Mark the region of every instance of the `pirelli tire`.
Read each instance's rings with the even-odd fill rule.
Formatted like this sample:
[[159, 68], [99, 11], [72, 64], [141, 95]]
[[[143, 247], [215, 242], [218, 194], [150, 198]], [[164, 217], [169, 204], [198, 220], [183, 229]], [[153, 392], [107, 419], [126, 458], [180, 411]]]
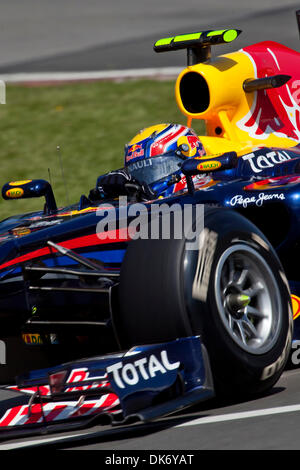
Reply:
[[[290, 353], [293, 325], [290, 295], [287, 281], [279, 260], [270, 243], [254, 224], [233, 210], [205, 208], [204, 223], [196, 248], [192, 249], [187, 237], [166, 239], [138, 239], [130, 242], [122, 265], [119, 289], [119, 312], [115, 322], [121, 346], [125, 348], [139, 344], [161, 342], [192, 335], [200, 335], [210, 359], [216, 392], [220, 394], [251, 394], [261, 393], [272, 387], [281, 375]], [[191, 228], [200, 227], [202, 220], [194, 219]]]

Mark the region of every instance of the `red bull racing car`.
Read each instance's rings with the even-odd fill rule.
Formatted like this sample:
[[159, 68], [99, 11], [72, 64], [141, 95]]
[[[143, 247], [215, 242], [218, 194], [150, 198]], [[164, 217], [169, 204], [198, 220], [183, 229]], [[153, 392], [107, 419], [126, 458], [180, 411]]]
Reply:
[[[228, 54], [211, 57], [212, 46], [234, 41], [240, 30], [214, 30], [164, 38], [154, 44], [157, 53], [187, 49], [188, 63], [176, 80], [176, 101], [188, 124], [158, 124], [142, 130], [126, 145], [124, 168], [99, 176], [95, 188], [70, 207], [58, 208], [50, 184], [43, 180], [12, 181], [3, 185], [2, 194], [5, 199], [45, 196], [45, 207], [39, 212], [10, 217], [0, 223], [0, 381], [9, 399], [0, 401], [0, 435], [73, 427], [107, 415], [115, 424], [134, 419], [150, 420], [208, 398], [214, 394], [251, 395], [267, 391], [277, 382], [290, 356], [292, 342], [299, 338], [297, 319], [300, 314], [300, 280], [298, 267], [300, 231], [300, 54], [278, 43], [265, 41]], [[191, 127], [194, 119], [205, 121], [206, 134], [199, 137]]]

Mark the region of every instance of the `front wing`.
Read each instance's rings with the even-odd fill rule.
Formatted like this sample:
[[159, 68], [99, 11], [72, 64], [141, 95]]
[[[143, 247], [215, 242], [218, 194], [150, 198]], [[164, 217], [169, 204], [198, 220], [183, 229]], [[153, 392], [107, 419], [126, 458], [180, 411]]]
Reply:
[[17, 379], [17, 385], [1, 388], [10, 397], [0, 402], [0, 439], [47, 432], [64, 431], [88, 425], [102, 419], [107, 422], [108, 417], [111, 424], [122, 424], [137, 421], [149, 421], [210, 398], [214, 395], [212, 377], [207, 353], [198, 336], [194, 336], [160, 344], [136, 346], [125, 352], [90, 358], [68, 363], [49, 369], [33, 371]]

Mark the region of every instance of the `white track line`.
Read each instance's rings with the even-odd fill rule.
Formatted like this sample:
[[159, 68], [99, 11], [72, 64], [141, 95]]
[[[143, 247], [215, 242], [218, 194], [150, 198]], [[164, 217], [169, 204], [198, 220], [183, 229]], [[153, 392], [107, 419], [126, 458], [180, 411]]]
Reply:
[[7, 83], [42, 82], [80, 81], [93, 80], [115, 80], [135, 78], [142, 78], [173, 77], [178, 75], [184, 67], [162, 67], [160, 68], [130, 69], [126, 70], [98, 71], [74, 72], [51, 72], [29, 73], [0, 74], [0, 79]]
[[[217, 423], [236, 420], [281, 414], [286, 413], [300, 412], [300, 404], [296, 405], [293, 405], [280, 407], [257, 410], [247, 411], [214, 416], [200, 418], [174, 426], [174, 428], [197, 425]], [[50, 438], [31, 440], [20, 442], [0, 444], [0, 450], [11, 450], [20, 448], [33, 447], [43, 444], [58, 442], [68, 440], [72, 440], [73, 438], [77, 438], [89, 435], [89, 431], [85, 433], [81, 433], [65, 436], [58, 436]], [[95, 432], [90, 434], [95, 435]]]
[[296, 405], [293, 405], [273, 408], [241, 412], [213, 416], [200, 418], [175, 426], [176, 427], [192, 426], [196, 425], [216, 423], [236, 420], [266, 416], [279, 414], [296, 412], [300, 411], [300, 404]]
[[59, 442], [64, 440], [86, 435], [86, 433], [84, 434], [76, 434], [72, 435], [48, 438], [42, 439], [31, 440], [15, 443], [17, 442], [13, 443], [4, 444], [0, 445], [0, 451], [3, 450], [10, 450], [37, 446], [44, 443]]

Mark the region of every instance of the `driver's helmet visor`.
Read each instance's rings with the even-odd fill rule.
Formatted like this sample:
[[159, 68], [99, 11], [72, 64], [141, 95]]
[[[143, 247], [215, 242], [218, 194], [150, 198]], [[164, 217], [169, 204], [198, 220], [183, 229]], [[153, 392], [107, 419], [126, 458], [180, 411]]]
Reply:
[[171, 175], [175, 173], [180, 171], [180, 168], [183, 162], [183, 158], [179, 157], [173, 153], [169, 155], [164, 155], [146, 158], [126, 165], [126, 168], [132, 177], [136, 179], [142, 183], [144, 182], [150, 185]]

